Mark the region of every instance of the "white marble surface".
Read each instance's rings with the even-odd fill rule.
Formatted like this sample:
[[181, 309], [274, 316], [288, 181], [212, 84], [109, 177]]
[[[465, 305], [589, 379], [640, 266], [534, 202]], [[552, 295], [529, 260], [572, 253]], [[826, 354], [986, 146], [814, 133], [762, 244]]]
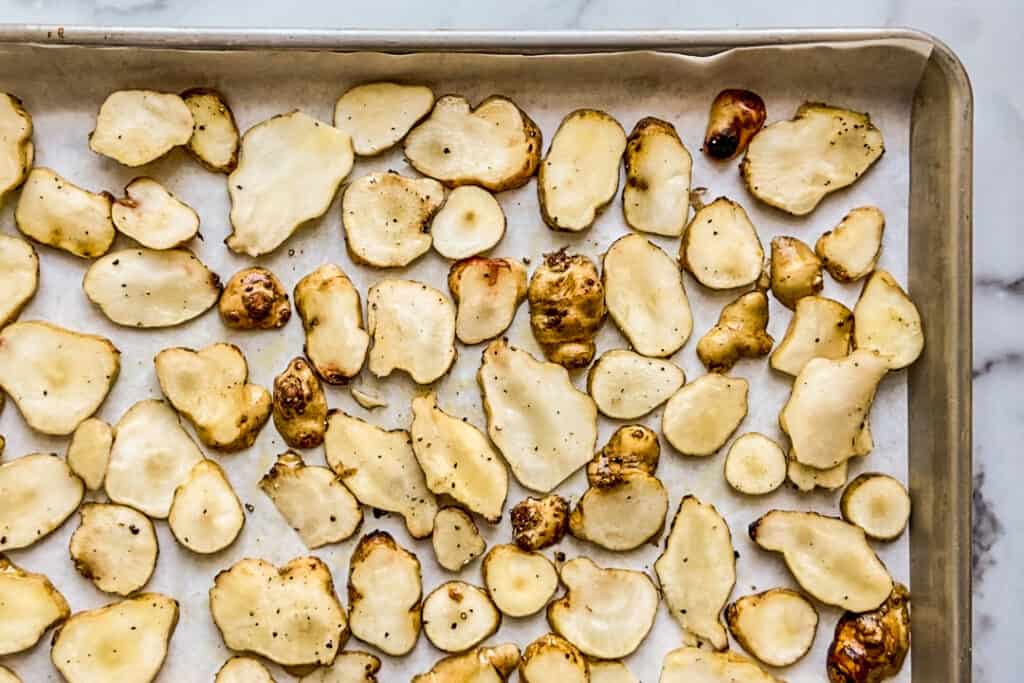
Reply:
[[496, 3], [479, 0], [449, 0], [435, 3], [422, 0], [377, 0], [367, 3], [338, 0], [304, 3], [227, 0], [3, 0], [0, 21], [73, 24], [351, 28], [515, 28], [526, 29], [779, 27], [794, 26], [908, 26], [932, 32], [950, 44], [964, 61], [973, 81], [975, 100], [975, 371], [975, 542], [974, 678], [977, 683], [998, 683], [1019, 679], [1020, 614], [1024, 612], [1024, 593], [1019, 584], [1024, 572], [1024, 540], [1010, 531], [1024, 521], [1024, 504], [1014, 482], [1024, 471], [1017, 452], [1024, 437], [1024, 409], [1013, 388], [1024, 382], [1024, 253], [1015, 246], [1024, 209], [1024, 196], [1019, 187], [1020, 159], [1024, 157], [1024, 96], [1017, 49], [1024, 18], [1024, 3], [1014, 0], [896, 0], [888, 2], [821, 3], [808, 0], [746, 3], [724, 0], [699, 4], [665, 0], [522, 0]]

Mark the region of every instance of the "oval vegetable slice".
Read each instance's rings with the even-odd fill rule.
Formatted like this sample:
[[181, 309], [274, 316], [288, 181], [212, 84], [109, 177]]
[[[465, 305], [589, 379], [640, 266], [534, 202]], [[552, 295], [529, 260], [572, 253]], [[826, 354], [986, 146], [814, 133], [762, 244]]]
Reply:
[[51, 661], [68, 683], [98, 683], [106, 681], [116, 681], [126, 683], [149, 683], [157, 677], [163, 665], [179, 616], [179, 604], [173, 598], [157, 593], [143, 593], [138, 596], [91, 610], [79, 612], [71, 616], [54, 636], [51, 648]]
[[620, 160], [626, 148], [626, 135], [621, 125], [608, 113], [592, 109], [579, 109], [567, 115], [561, 122], [538, 172], [538, 193], [543, 220], [551, 229], [575, 232], [589, 228], [601, 210], [613, 199], [618, 187]]
[[873, 271], [880, 255], [885, 224], [885, 218], [881, 210], [873, 206], [865, 206], [852, 209], [835, 228], [822, 234], [815, 246], [816, 253], [832, 277], [840, 282], [850, 282], [860, 279]]
[[0, 465], [0, 501], [4, 502], [0, 509], [0, 552], [29, 547], [56, 529], [76, 510], [83, 499], [85, 488], [81, 479], [70, 470], [65, 461], [54, 454], [34, 453]]
[[768, 299], [763, 291], [756, 290], [742, 295], [724, 307], [719, 317], [718, 323], [701, 338], [697, 346], [697, 356], [710, 372], [728, 372], [740, 358], [757, 358], [769, 353], [775, 341], [766, 331], [769, 317]]
[[14, 400], [27, 424], [40, 433], [55, 435], [70, 435], [81, 423], [98, 409], [118, 376], [120, 365], [120, 351], [106, 338], [77, 332], [44, 322], [17, 322], [4, 327], [0, 333], [0, 387]]
[[424, 634], [434, 646], [445, 652], [458, 653], [471, 649], [497, 631], [501, 623], [501, 615], [484, 589], [459, 581], [450, 581], [441, 585], [429, 594], [423, 602], [422, 614]]
[[468, 681], [484, 683], [504, 683], [519, 664], [520, 656], [518, 647], [513, 644], [504, 644], [494, 647], [480, 647], [465, 654], [446, 657], [438, 661], [429, 672], [413, 676], [412, 683], [464, 683]]
[[194, 121], [190, 110], [179, 95], [148, 90], [120, 90], [109, 95], [101, 106], [97, 116], [95, 130], [89, 135], [89, 148], [95, 152], [132, 167], [144, 165], [161, 157], [174, 147], [185, 144], [192, 138]]
[[590, 683], [589, 664], [579, 649], [562, 637], [552, 634], [546, 634], [534, 641], [524, 650], [520, 664], [519, 672], [522, 683], [547, 683], [553, 681], [564, 683]]
[[472, 257], [456, 262], [449, 271], [448, 285], [457, 306], [456, 323], [456, 336], [465, 344], [474, 344], [498, 336], [510, 326], [517, 310], [527, 294], [527, 270], [521, 262], [507, 258], [493, 258]]
[[349, 637], [347, 615], [337, 597], [329, 568], [317, 557], [298, 557], [278, 568], [266, 561], [255, 559], [243, 559], [217, 575], [209, 592], [209, 601], [212, 617], [226, 645], [233, 650], [257, 654], [283, 666], [331, 665]]
[[797, 216], [809, 214], [826, 195], [850, 185], [863, 175], [884, 153], [883, 135], [872, 123], [869, 115], [818, 103], [804, 103], [797, 110], [793, 120], [776, 122], [762, 129], [751, 141], [739, 169], [748, 190], [762, 202]]
[[764, 252], [756, 230], [742, 206], [724, 197], [719, 197], [696, 212], [683, 235], [680, 250], [680, 262], [702, 285], [716, 290], [736, 288], [753, 284], [760, 276], [763, 270]]
[[627, 235], [614, 242], [603, 257], [603, 276], [607, 308], [612, 319], [638, 353], [648, 356], [661, 357], [670, 356], [683, 346], [691, 334], [693, 325], [690, 307], [678, 267], [663, 250], [639, 235]]
[[558, 574], [551, 562], [542, 553], [525, 551], [512, 544], [494, 546], [484, 557], [482, 568], [484, 582], [494, 603], [503, 614], [512, 617], [522, 617], [534, 614], [543, 608], [558, 587]]
[[225, 242], [232, 251], [254, 257], [273, 252], [303, 224], [321, 216], [327, 211], [341, 183], [351, 170], [354, 158], [351, 140], [348, 134], [296, 110], [272, 117], [250, 128], [242, 137], [238, 165], [227, 178], [231, 207], [230, 217], [232, 232]]
[[182, 93], [181, 97], [192, 114], [194, 125], [186, 149], [193, 157], [209, 170], [222, 173], [230, 173], [237, 166], [238, 156], [239, 132], [232, 112], [223, 95], [217, 91], [207, 88], [192, 88]]
[[377, 426], [337, 411], [329, 412], [324, 444], [327, 463], [362, 504], [402, 515], [409, 533], [415, 538], [424, 538], [430, 535], [437, 510], [437, 503], [427, 484], [413, 452], [409, 433], [402, 430], [386, 431]]
[[432, 287], [415, 281], [390, 279], [378, 283], [370, 288], [367, 296], [368, 306], [367, 329], [374, 341], [369, 354], [369, 369], [376, 377], [386, 377], [397, 369], [406, 371], [417, 384], [428, 384], [440, 378], [450, 369], [456, 358], [455, 339], [455, 308], [445, 295]]
[[271, 395], [264, 387], [248, 383], [248, 367], [245, 357], [237, 346], [224, 343], [216, 343], [198, 351], [181, 347], [164, 349], [154, 357], [154, 364], [161, 389], [172, 405], [192, 423], [200, 439], [206, 446], [226, 450], [239, 450], [251, 446], [270, 416], [272, 405]]
[[463, 259], [485, 252], [496, 246], [503, 236], [506, 228], [506, 218], [500, 205], [493, 195], [479, 187], [468, 185], [455, 188], [449, 195], [443, 206], [434, 217], [431, 227], [434, 249], [448, 259]]
[[477, 526], [470, 515], [456, 507], [446, 507], [439, 510], [435, 518], [431, 540], [438, 563], [448, 571], [457, 572], [464, 566], [483, 553], [487, 544], [480, 534]]
[[133, 405], [121, 418], [114, 428], [114, 439], [105, 484], [105, 491], [112, 501], [131, 506], [156, 519], [166, 518], [170, 510], [175, 490], [186, 480], [194, 465], [203, 460], [203, 455], [179, 422], [178, 416], [166, 403], [156, 400], [144, 400]]
[[301, 279], [294, 289], [295, 304], [306, 334], [304, 350], [320, 377], [329, 384], [340, 384], [355, 376], [362, 367], [369, 343], [369, 336], [364, 328], [359, 292], [339, 266], [332, 264], [325, 264]]
[[37, 253], [30, 243], [12, 236], [0, 235], [0, 328], [14, 321], [24, 307], [33, 297], [37, 291], [39, 278], [39, 261]]
[[738, 437], [731, 446], [726, 457], [724, 471], [726, 480], [732, 488], [741, 493], [749, 495], [764, 495], [777, 489], [785, 482], [787, 473], [787, 458], [781, 446], [762, 434], [751, 432]]
[[373, 655], [358, 651], [348, 651], [339, 653], [333, 664], [327, 667], [318, 668], [311, 673], [301, 678], [299, 683], [377, 683], [378, 680], [376, 676], [381, 667], [381, 660]]
[[885, 601], [893, 587], [892, 577], [868, 544], [864, 533], [860, 528], [839, 519], [810, 512], [797, 512], [773, 510], [761, 517], [749, 526], [750, 538], [763, 549], [781, 553], [790, 571], [803, 589], [822, 602], [858, 612], [875, 609]]
[[23, 183], [34, 160], [34, 147], [32, 143], [33, 125], [31, 116], [18, 98], [7, 93], [0, 93], [0, 147], [0, 202], [5, 195]]
[[798, 301], [784, 337], [770, 357], [769, 362], [772, 368], [796, 377], [808, 361], [814, 358], [839, 359], [850, 353], [854, 322], [853, 313], [844, 305], [831, 299], [817, 296], [807, 296]]
[[158, 250], [175, 248], [184, 244], [193, 238], [199, 230], [200, 220], [195, 210], [176, 198], [157, 181], [147, 177], [139, 177], [131, 181], [125, 188], [125, 197], [114, 202], [111, 211], [111, 217], [118, 231], [130, 237], [145, 247]]
[[64, 597], [44, 575], [24, 571], [0, 553], [0, 655], [9, 655], [29, 649], [37, 643], [49, 628], [64, 621], [71, 613]]
[[350, 626], [354, 636], [392, 656], [400, 656], [409, 652], [415, 645], [420, 631], [422, 587], [420, 564], [416, 556], [398, 545], [387, 531], [375, 531], [361, 538], [353, 553], [350, 563], [348, 587], [350, 607]]
[[95, 258], [107, 253], [117, 233], [111, 217], [112, 196], [106, 192], [93, 193], [75, 185], [48, 168], [36, 166], [30, 171], [22, 189], [15, 212], [15, 224], [23, 234], [42, 243], [83, 258]]
[[100, 488], [106, 475], [113, 439], [113, 431], [109, 424], [97, 418], [89, 418], [81, 423], [74, 432], [66, 454], [66, 460], [71, 470], [82, 479], [88, 490], [96, 490]]
[[660, 599], [659, 593], [652, 580], [641, 571], [601, 568], [588, 558], [580, 557], [567, 562], [561, 569], [561, 579], [568, 590], [563, 597], [547, 606], [547, 617], [552, 629], [589, 656], [604, 659], [614, 659], [624, 657], [635, 651], [646, 637], [653, 625]]
[[681, 235], [686, 225], [689, 212], [689, 197], [692, 167], [692, 158], [672, 124], [659, 118], [646, 117], [637, 122], [628, 139], [625, 154], [626, 183], [622, 196], [623, 212], [626, 223], [632, 228], [639, 231], [673, 237]]
[[412, 402], [413, 420], [411, 430], [413, 451], [426, 477], [427, 486], [436, 494], [446, 494], [462, 505], [493, 523], [499, 522], [508, 490], [508, 475], [503, 461], [485, 436], [471, 424], [444, 412], [437, 405], [436, 392], [414, 398]]
[[217, 673], [213, 683], [276, 683], [266, 668], [260, 661], [249, 657], [235, 656], [227, 660]]
[[662, 414], [662, 431], [665, 437], [674, 448], [684, 455], [701, 456], [711, 455], [721, 448], [738, 427], [747, 413], [748, 382], [744, 379], [712, 373], [703, 376], [681, 388], [667, 403]]
[[69, 552], [78, 572], [104, 592], [127, 596], [144, 587], [154, 572], [158, 556], [158, 543], [153, 524], [146, 516], [134, 509], [123, 505], [104, 503], [85, 503], [81, 509], [81, 523], [72, 536], [69, 545]]
[[670, 652], [666, 655], [662, 667], [659, 683], [677, 683], [714, 682], [727, 681], [731, 683], [783, 683], [763, 670], [754, 662], [746, 657], [731, 651], [715, 652], [695, 647], [684, 647]]
[[757, 594], [744, 596], [727, 606], [725, 616], [731, 633], [741, 646], [760, 661], [770, 666], [783, 667], [791, 665], [807, 654], [813, 644], [819, 619], [818, 614], [812, 603], [800, 593], [789, 589], [776, 588]]
[[427, 252], [432, 244], [431, 221], [444, 201], [444, 188], [435, 180], [428, 178], [408, 178], [393, 172], [371, 174], [358, 179], [348, 185], [343, 194], [341, 208], [347, 248], [356, 262], [378, 268], [401, 267], [409, 264]]
[[473, 184], [494, 192], [512, 189], [525, 185], [537, 169], [541, 151], [541, 133], [535, 123], [510, 99], [492, 95], [472, 110], [464, 97], [449, 95], [439, 99], [428, 117], [406, 136], [404, 146], [405, 157], [416, 170], [451, 187]]
[[550, 491], [590, 459], [597, 439], [596, 407], [590, 397], [575, 389], [565, 368], [555, 364], [538, 361], [526, 352], [512, 347], [502, 339], [487, 345], [477, 379], [482, 388], [488, 421], [488, 434], [509, 464], [517, 480], [528, 488], [538, 491]]
[[873, 351], [884, 359], [889, 369], [896, 370], [909, 366], [920, 356], [924, 345], [924, 333], [919, 312], [915, 304], [889, 272], [877, 269], [868, 280], [854, 308], [854, 348]]
[[136, 249], [114, 252], [94, 262], [87, 271], [83, 280], [83, 289], [86, 295], [111, 321], [124, 326], [147, 328], [174, 326], [196, 318], [216, 304], [222, 289], [218, 276], [207, 268], [192, 252], [183, 249], [163, 250]]
[[911, 509], [911, 500], [906, 487], [893, 477], [876, 473], [864, 473], [855, 478], [843, 492], [840, 502], [840, 509], [844, 519], [860, 527], [871, 538], [881, 540], [893, 540], [902, 534], [909, 520]]
[[295, 530], [308, 548], [314, 549], [330, 543], [336, 543], [351, 537], [362, 523], [363, 517], [358, 501], [333, 472], [325, 467], [307, 466], [299, 455], [290, 451], [279, 456], [270, 471], [259, 482], [260, 489], [270, 498], [289, 526]]
[[736, 557], [728, 524], [712, 504], [706, 503], [689, 494], [681, 501], [665, 544], [665, 549], [655, 563], [655, 569], [667, 606], [687, 637], [709, 642], [716, 651], [728, 648], [727, 633], [718, 616], [727, 602], [736, 580]]
[[372, 156], [390, 148], [402, 140], [413, 126], [429, 113], [434, 103], [434, 94], [428, 87], [416, 85], [406, 85], [387, 82], [376, 82], [358, 85], [346, 91], [337, 101], [334, 113], [334, 126], [351, 135], [355, 154], [362, 156]]
[[604, 353], [591, 368], [588, 374], [588, 390], [601, 413], [614, 419], [635, 419], [647, 414], [669, 399], [685, 383], [685, 373], [669, 360], [649, 358], [625, 349], [616, 349]]
[[204, 459], [194, 465], [188, 476], [175, 490], [168, 516], [168, 525], [176, 540], [188, 549], [201, 554], [211, 554], [220, 551], [232, 544], [240, 533], [245, 521], [245, 514], [240, 501], [221, 467], [212, 460]]

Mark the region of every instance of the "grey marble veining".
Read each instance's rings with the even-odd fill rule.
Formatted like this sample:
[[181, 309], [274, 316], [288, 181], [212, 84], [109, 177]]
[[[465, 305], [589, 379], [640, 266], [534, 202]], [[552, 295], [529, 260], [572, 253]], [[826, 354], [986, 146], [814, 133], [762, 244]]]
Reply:
[[519, 28], [523, 29], [780, 27], [789, 26], [908, 26], [932, 32], [948, 42], [964, 61], [973, 80], [976, 107], [975, 176], [975, 283], [974, 438], [975, 446], [974, 549], [975, 587], [974, 642], [975, 681], [984, 683], [1018, 680], [1019, 641], [1024, 634], [1018, 618], [1024, 611], [1024, 591], [1018, 586], [1024, 573], [1024, 541], [1011, 531], [1024, 521], [1024, 507], [1017, 484], [1024, 471], [1019, 449], [1024, 439], [1024, 407], [1015, 388], [1024, 385], [1024, 254], [1017, 245], [1024, 213], [1024, 197], [1018, 177], [1024, 152], [1024, 93], [1018, 54], [1019, 34], [1024, 22], [1024, 4], [1016, 0], [891, 0], [884, 2], [826, 3], [798, 0], [783, 3], [720, 1], [698, 4], [667, 0], [521, 0], [517, 2], [384, 0], [367, 3], [333, 0], [299, 3], [177, 0], [6, 0], [1, 20], [11, 22], [145, 25], [351, 28]]

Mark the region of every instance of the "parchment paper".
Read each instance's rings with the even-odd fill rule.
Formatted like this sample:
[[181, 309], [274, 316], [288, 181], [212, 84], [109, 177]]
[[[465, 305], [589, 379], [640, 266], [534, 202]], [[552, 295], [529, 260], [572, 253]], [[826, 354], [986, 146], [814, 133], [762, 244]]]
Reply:
[[[653, 114], [673, 122], [694, 158], [693, 186], [707, 188], [707, 200], [726, 194], [746, 207], [766, 249], [772, 237], [790, 233], [812, 244], [852, 207], [871, 203], [883, 208], [887, 221], [881, 265], [905, 283], [907, 267], [908, 143], [911, 98], [928, 54], [924, 45], [903, 42], [736, 50], [707, 59], [648, 53], [539, 57], [427, 54], [411, 56], [278, 52], [217, 53], [66, 48], [2, 48], [0, 88], [20, 96], [35, 119], [37, 160], [81, 186], [117, 193], [133, 176], [151, 175], [200, 212], [202, 237], [191, 248], [224, 279], [252, 262], [227, 250], [222, 241], [229, 231], [226, 179], [204, 170], [180, 150], [145, 168], [130, 170], [89, 152], [86, 139], [101, 101], [114, 89], [137, 87], [174, 91], [212, 85], [227, 94], [242, 131], [269, 116], [298, 108], [329, 123], [336, 98], [353, 84], [379, 78], [430, 84], [436, 94], [461, 93], [474, 103], [495, 92], [515, 99], [543, 129], [546, 146], [563, 116], [578, 106], [610, 111], [628, 131], [639, 118]], [[811, 99], [868, 112], [885, 135], [885, 157], [852, 188], [830, 196], [809, 216], [797, 220], [760, 204], [742, 188], [736, 162], [712, 163], [699, 151], [711, 99], [722, 87], [748, 87], [765, 97], [770, 122], [791, 117], [799, 103]], [[256, 485], [285, 445], [269, 423], [252, 449], [232, 456], [206, 452], [224, 466], [241, 499], [253, 507], [241, 536], [229, 549], [212, 557], [196, 556], [178, 546], [162, 521], [157, 523], [161, 557], [147, 590], [165, 592], [181, 601], [181, 615], [160, 682], [210, 681], [229, 654], [209, 616], [207, 596], [214, 574], [248, 555], [279, 563], [308, 552]], [[266, 386], [302, 350], [303, 334], [297, 316], [281, 331], [234, 332], [225, 328], [214, 311], [177, 328], [151, 331], [116, 327], [91, 306], [79, 287], [87, 262], [41, 246], [41, 288], [20, 319], [41, 319], [111, 338], [122, 351], [122, 375], [98, 414], [113, 424], [137, 400], [160, 396], [151, 358], [172, 344], [198, 348], [222, 339], [239, 345], [247, 355], [252, 381]], [[725, 449], [711, 458], [682, 457], [663, 441], [659, 475], [671, 493], [669, 522], [682, 496], [691, 493], [714, 504], [727, 517], [739, 559], [735, 597], [777, 586], [796, 586], [778, 556], [759, 551], [748, 538], [746, 525], [771, 508], [810, 509], [837, 514], [838, 493], [799, 494], [787, 487], [762, 498], [746, 498], [729, 489], [722, 474]], [[271, 268], [289, 288], [322, 262], [339, 262], [365, 296], [368, 286], [385, 277], [409, 277], [444, 290], [448, 263], [432, 252], [405, 270], [378, 271], [354, 265], [346, 254], [337, 199], [323, 218], [301, 229], [279, 250], [258, 262]], [[539, 262], [542, 253], [565, 246], [598, 259], [612, 241], [626, 232], [619, 196], [590, 230], [576, 236], [549, 231], [540, 220], [533, 180], [527, 187], [499, 195], [509, 222], [505, 238], [491, 253]], [[885, 471], [905, 480], [907, 470], [906, 379], [902, 371], [884, 379], [870, 418], [876, 446], [871, 456], [851, 463], [850, 477], [864, 470]], [[29, 570], [46, 573], [78, 612], [113, 601], [74, 570], [66, 548], [79, 519], [75, 514], [63, 527], [28, 550], [12, 552], [10, 559]], [[736, 434], [757, 430], [782, 441], [776, 416], [789, 392], [789, 378], [770, 371], [765, 361], [743, 361], [733, 372], [750, 380], [750, 412]], [[388, 398], [390, 407], [368, 413], [357, 405], [345, 388], [327, 388], [330, 404], [388, 428], [409, 427], [411, 397], [421, 390], [402, 375], [377, 381], [364, 369], [359, 384]], [[444, 409], [486, 428], [475, 376], [483, 346], [460, 347], [457, 366], [436, 385]], [[713, 294], [684, 274], [694, 317], [694, 335], [674, 359], [692, 379], [703, 373], [694, 346], [737, 292]], [[681, 631], [662, 605], [653, 631], [627, 664], [643, 682], [655, 682], [665, 653], [681, 644]], [[65, 452], [67, 439], [43, 437], [28, 430], [13, 404], [0, 415], [0, 433], [7, 436], [6, 461], [34, 451]], [[424, 594], [454, 576], [437, 566], [429, 540], [412, 541], [396, 515], [377, 519], [368, 509], [361, 533], [383, 527], [418, 555], [424, 569]], [[793, 683], [824, 681], [824, 657], [839, 611], [819, 605], [821, 620], [813, 651], [799, 664], [774, 674]], [[652, 571], [663, 539], [629, 553], [611, 553], [567, 537], [555, 550], [593, 557], [600, 565]], [[422, 636], [414, 652], [401, 659], [385, 657], [380, 681], [405, 681], [443, 656]], [[61, 679], [49, 661], [48, 636], [31, 651], [1, 660], [31, 683]], [[528, 619], [507, 619], [488, 643], [515, 642], [522, 646], [549, 629], [542, 614]], [[343, 603], [353, 539], [315, 552], [330, 565]], [[907, 535], [898, 541], [874, 546], [897, 580], [909, 582]], [[377, 158], [358, 160], [350, 178], [386, 168], [413, 175], [398, 149]], [[508, 335], [513, 343], [539, 355], [523, 304]], [[853, 306], [861, 285], [841, 286], [827, 276], [824, 294]], [[770, 333], [781, 340], [791, 314], [772, 298]], [[610, 319], [599, 334], [599, 352], [626, 344]], [[498, 528], [479, 523], [490, 545], [511, 540], [507, 517]], [[557, 490], [575, 502], [586, 487], [582, 470]], [[2, 232], [15, 235], [12, 195], [2, 211]], [[458, 578], [481, 584], [479, 559], [462, 571]], [[672, 255], [678, 252], [678, 239], [651, 238]], [[325, 464], [321, 448], [302, 453], [309, 464]], [[619, 424], [602, 418], [599, 446]], [[508, 506], [528, 494], [513, 481]], [[660, 409], [643, 421], [657, 429]], [[910, 681], [909, 657], [898, 681]], [[347, 649], [372, 649], [352, 638]], [[115, 249], [134, 245], [119, 236]], [[275, 667], [277, 681], [293, 679]], [[583, 388], [585, 372], [573, 378]]]

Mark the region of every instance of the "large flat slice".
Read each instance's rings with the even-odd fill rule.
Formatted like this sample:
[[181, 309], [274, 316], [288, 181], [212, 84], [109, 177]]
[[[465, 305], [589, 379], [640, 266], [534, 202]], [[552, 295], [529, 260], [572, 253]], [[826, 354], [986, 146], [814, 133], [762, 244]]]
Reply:
[[245, 513], [236, 493], [222, 468], [214, 460], [204, 459], [193, 466], [187, 477], [175, 490], [168, 516], [168, 526], [178, 543], [195, 553], [204, 554], [216, 553], [230, 546], [240, 534], [245, 521]]
[[158, 542], [153, 523], [141, 512], [123, 505], [107, 503], [85, 503], [81, 509], [81, 523], [72, 536], [69, 545], [69, 553], [77, 571], [104, 592], [127, 596], [143, 588], [155, 570], [158, 554]]
[[625, 349], [614, 349], [603, 354], [591, 368], [588, 374], [588, 391], [595, 401], [601, 413], [614, 419], [635, 419], [647, 414], [669, 399], [685, 383], [685, 373], [669, 360], [646, 357]]
[[61, 622], [70, 615], [70, 610], [64, 597], [44, 575], [24, 571], [0, 553], [0, 656], [21, 652], [34, 646], [49, 628]]
[[920, 314], [913, 301], [891, 274], [884, 270], [876, 270], [868, 280], [854, 309], [854, 344], [856, 348], [873, 351], [883, 358], [891, 370], [902, 369], [912, 364], [920, 355], [924, 346], [924, 333]]
[[692, 166], [692, 158], [670, 122], [651, 117], [646, 117], [637, 122], [628, 139], [625, 155], [626, 183], [622, 197], [624, 219], [631, 228], [644, 232], [673, 237], [681, 235], [686, 225], [690, 207], [689, 200]]
[[720, 197], [696, 211], [683, 236], [680, 248], [680, 263], [702, 285], [717, 290], [748, 286], [758, 280], [763, 270], [764, 252], [757, 232], [746, 212], [741, 205], [725, 197]]
[[164, 250], [131, 249], [114, 252], [95, 261], [87, 271], [83, 280], [83, 289], [86, 295], [112, 322], [129, 327], [146, 328], [174, 326], [196, 318], [216, 304], [222, 289], [219, 277], [205, 266], [191, 251], [182, 249]]
[[12, 236], [0, 235], [0, 329], [14, 321], [36, 292], [39, 279], [39, 261], [37, 253], [29, 242]]
[[30, 115], [18, 98], [7, 93], [0, 93], [0, 202], [5, 195], [23, 183], [34, 160], [34, 147], [32, 143], [33, 123]]
[[18, 322], [7, 326], [0, 333], [0, 386], [15, 402], [29, 426], [43, 434], [68, 435], [97, 410], [116, 380], [120, 366], [120, 352], [110, 341], [103, 337], [80, 333], [43, 322]]
[[794, 314], [791, 318], [784, 337], [770, 357], [769, 363], [772, 368], [796, 377], [807, 362], [814, 358], [838, 359], [849, 355], [854, 325], [853, 313], [845, 306], [837, 301], [819, 296], [807, 296], [797, 302]]
[[132, 167], [143, 165], [160, 158], [174, 147], [186, 144], [192, 136], [194, 123], [190, 109], [179, 95], [148, 90], [121, 90], [113, 93], [106, 98], [99, 110], [94, 131], [89, 135], [89, 147], [95, 152]]
[[365, 505], [402, 515], [410, 534], [416, 538], [424, 538], [430, 535], [437, 510], [437, 503], [427, 484], [412, 449], [408, 432], [400, 430], [388, 431], [359, 419], [338, 411], [329, 413], [324, 445], [327, 463], [356, 497]]
[[527, 289], [527, 275], [525, 266], [519, 261], [508, 258], [493, 258], [472, 257], [453, 263], [448, 276], [448, 285], [457, 306], [456, 323], [456, 335], [463, 344], [474, 344], [498, 336], [510, 326], [519, 306], [526, 297]]
[[474, 109], [460, 96], [449, 95], [438, 99], [429, 117], [411, 131], [405, 138], [404, 149], [406, 158], [416, 170], [451, 187], [470, 184], [479, 185], [493, 192], [517, 188], [525, 184], [534, 173], [539, 162], [542, 142], [539, 128], [513, 101], [500, 96], [491, 96]]
[[660, 248], [640, 235], [628, 235], [614, 242], [603, 257], [603, 276], [607, 309], [612, 319], [637, 352], [646, 356], [669, 357], [683, 346], [691, 334], [693, 323], [689, 302], [677, 264]]
[[15, 224], [23, 234], [42, 243], [83, 258], [95, 258], [107, 252], [117, 232], [110, 216], [113, 198], [108, 192], [93, 193], [75, 185], [48, 168], [37, 166], [31, 170], [23, 186], [15, 212]]
[[696, 647], [685, 647], [668, 652], [664, 660], [659, 683], [784, 683], [762, 669], [753, 661], [744, 656], [731, 651], [716, 652]]
[[358, 85], [349, 89], [337, 101], [334, 113], [334, 126], [352, 136], [355, 153], [361, 156], [371, 156], [387, 150], [402, 140], [413, 126], [429, 113], [434, 103], [434, 94], [427, 86], [398, 84], [390, 82], [375, 82]]
[[350, 564], [348, 590], [351, 613], [350, 622], [353, 635], [393, 656], [400, 656], [407, 653], [415, 646], [421, 627], [422, 591], [421, 566], [416, 556], [398, 545], [388, 532], [376, 531], [363, 537], [353, 552]]
[[872, 123], [869, 115], [820, 103], [805, 103], [798, 108], [793, 120], [776, 122], [762, 129], [751, 141], [739, 168], [748, 190], [762, 202], [797, 216], [810, 213], [826, 195], [851, 185], [881, 157], [885, 150], [882, 134]]
[[592, 399], [575, 388], [566, 370], [557, 364], [538, 361], [528, 353], [513, 347], [503, 340], [493, 342], [485, 349], [478, 379], [483, 391], [485, 408], [488, 418], [488, 433], [505, 458], [519, 482], [528, 488], [543, 492], [551, 490], [586, 463], [592, 455], [597, 436], [597, 409]]
[[354, 159], [351, 140], [348, 134], [298, 111], [273, 117], [249, 129], [242, 138], [238, 166], [227, 179], [232, 206], [230, 216], [233, 231], [225, 242], [233, 251], [255, 257], [276, 250], [300, 225], [325, 214], [342, 181], [351, 170]]
[[432, 244], [431, 221], [444, 202], [444, 187], [434, 179], [405, 177], [393, 172], [371, 174], [357, 179], [346, 187], [342, 197], [342, 217], [347, 248], [356, 262], [379, 268], [406, 266], [427, 252]]
[[339, 266], [325, 263], [301, 279], [294, 289], [295, 304], [306, 333], [305, 352], [320, 377], [329, 384], [342, 384], [358, 373], [363, 364], [369, 343], [369, 336], [364, 328], [359, 292]]
[[455, 309], [450, 300], [441, 292], [425, 284], [410, 280], [389, 279], [378, 283], [370, 288], [367, 297], [368, 306], [367, 329], [374, 341], [369, 356], [369, 370], [378, 377], [386, 377], [396, 369], [407, 372], [417, 384], [429, 384], [447, 373], [456, 358], [455, 339]]
[[173, 195], [157, 181], [147, 176], [133, 179], [125, 188], [125, 197], [115, 201], [111, 210], [111, 217], [118, 231], [130, 237], [143, 246], [152, 249], [169, 249], [183, 245], [197, 235], [200, 223], [199, 215], [193, 209]]
[[682, 387], [666, 404], [662, 416], [662, 431], [665, 437], [674, 448], [685, 455], [702, 456], [712, 455], [722, 447], [747, 414], [747, 400], [749, 385], [745, 379], [710, 373]]

